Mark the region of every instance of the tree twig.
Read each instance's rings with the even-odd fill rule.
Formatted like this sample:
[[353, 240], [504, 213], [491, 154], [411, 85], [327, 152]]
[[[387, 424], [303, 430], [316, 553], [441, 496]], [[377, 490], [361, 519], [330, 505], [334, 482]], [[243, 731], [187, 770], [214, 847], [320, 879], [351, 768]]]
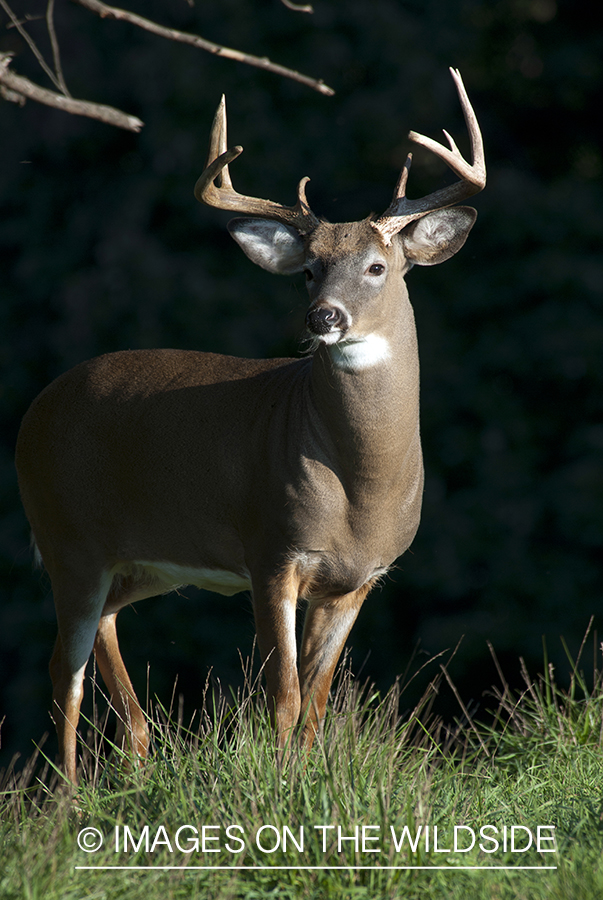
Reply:
[[196, 35], [165, 27], [129, 11], [109, 6], [99, 0], [75, 0], [73, 1], [96, 13], [103, 18], [110, 18], [128, 22], [152, 33], [167, 39], [188, 44], [216, 55], [251, 65], [291, 79], [306, 85], [327, 96], [332, 96], [335, 92], [322, 81], [311, 78], [296, 71], [272, 62], [266, 57], [258, 57], [214, 43]]
[[47, 28], [51, 44], [56, 77], [60, 88], [66, 96], [71, 97], [64, 78], [61, 62], [59, 46], [54, 25], [54, 4], [55, 0], [48, 0], [47, 4], [46, 17]]
[[[53, 56], [54, 70], [48, 65], [39, 49], [11, 8], [6, 0], [0, 0], [0, 4], [32, 51], [41, 66], [52, 82], [63, 93], [57, 93], [42, 87], [9, 69], [13, 53], [0, 53], [0, 95], [6, 100], [23, 105], [27, 98], [72, 114], [83, 115], [130, 131], [139, 132], [144, 123], [139, 119], [107, 105], [74, 99], [68, 90], [62, 69], [59, 46], [54, 24], [54, 0], [47, 0], [46, 21]], [[335, 92], [321, 80], [313, 79], [296, 71], [272, 62], [266, 57], [261, 58], [219, 45], [193, 34], [170, 29], [128, 11], [109, 6], [99, 0], [73, 0], [102, 17], [125, 21], [164, 38], [188, 44], [216, 55], [248, 64], [302, 83], [327, 96], [332, 96]], [[299, 4], [289, 0], [281, 0], [287, 7], [300, 12], [312, 12], [312, 6]]]
[[13, 25], [29, 46], [38, 61], [40, 65], [53, 83], [59, 90], [63, 89], [55, 74], [46, 62], [35, 42], [30, 36], [5, 0], [0, 0], [0, 5], [10, 18]]
[[71, 97], [40, 87], [28, 79], [8, 70], [12, 54], [0, 54], [0, 84], [5, 88], [4, 97], [9, 100], [16, 99], [10, 96], [11, 91], [18, 95], [70, 113], [89, 117], [134, 132], [139, 132], [144, 124], [141, 120], [134, 116], [128, 115], [112, 107], [87, 101], [76, 100]]

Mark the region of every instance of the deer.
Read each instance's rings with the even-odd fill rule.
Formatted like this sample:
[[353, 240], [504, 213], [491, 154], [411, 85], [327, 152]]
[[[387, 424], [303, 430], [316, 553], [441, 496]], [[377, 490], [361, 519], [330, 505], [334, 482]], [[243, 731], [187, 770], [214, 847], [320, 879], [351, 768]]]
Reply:
[[[224, 97], [213, 120], [207, 165], [195, 186], [195, 197], [205, 205], [239, 213], [226, 227], [249, 259], [272, 274], [304, 273], [310, 301], [305, 320], [311, 352], [294, 359], [248, 359], [179, 349], [140, 349], [109, 353], [77, 365], [43, 390], [27, 411], [18, 436], [16, 458], [21, 497], [39, 557], [50, 578], [59, 629], [50, 665], [60, 762], [66, 781], [77, 785], [77, 733], [86, 667], [93, 652], [118, 720], [118, 738], [135, 760], [144, 760], [150, 750], [148, 725], [121, 656], [116, 629], [116, 618], [123, 606], [191, 584], [224, 595], [251, 590], [257, 642], [263, 663], [267, 704], [278, 747], [283, 751], [294, 736], [308, 749], [322, 726], [336, 663], [367, 595], [412, 542], [419, 525], [424, 479], [419, 423], [419, 362], [416, 328], [404, 277], [413, 265], [431, 266], [449, 259], [463, 246], [477, 214], [474, 208], [456, 205], [485, 188], [484, 141], [458, 70], [451, 70], [469, 134], [473, 162], [468, 163], [447, 131], [448, 147], [413, 131], [408, 137], [444, 161], [458, 180], [418, 200], [405, 197], [412, 154], [408, 154], [389, 207], [382, 215], [335, 225], [313, 214], [306, 197], [307, 177], [300, 180], [294, 207], [237, 193], [228, 169], [243, 147], [228, 148]], [[296, 612], [304, 602], [305, 618], [297, 662]]]

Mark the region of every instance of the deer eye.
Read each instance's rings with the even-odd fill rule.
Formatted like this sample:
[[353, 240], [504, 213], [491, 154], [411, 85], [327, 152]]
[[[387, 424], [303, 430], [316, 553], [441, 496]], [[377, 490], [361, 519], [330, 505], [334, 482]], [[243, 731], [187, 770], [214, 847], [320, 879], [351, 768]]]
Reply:
[[382, 275], [385, 270], [385, 266], [383, 264], [375, 263], [368, 268], [367, 273], [374, 276], [378, 276]]
[[312, 281], [314, 277], [312, 272], [311, 271], [311, 270], [307, 268], [303, 270], [305, 275], [305, 277], [307, 282]]

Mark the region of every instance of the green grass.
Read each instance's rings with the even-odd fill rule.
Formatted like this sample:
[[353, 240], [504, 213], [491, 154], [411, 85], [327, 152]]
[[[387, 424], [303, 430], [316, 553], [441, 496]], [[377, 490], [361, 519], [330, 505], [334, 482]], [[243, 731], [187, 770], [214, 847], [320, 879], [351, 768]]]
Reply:
[[[50, 763], [34, 759], [20, 772], [5, 772], [1, 805], [0, 897], [18, 900], [63, 898], [171, 900], [178, 898], [399, 898], [589, 900], [603, 896], [603, 773], [601, 677], [596, 667], [588, 685], [576, 662], [570, 661], [570, 687], [559, 689], [545, 655], [543, 675], [533, 679], [524, 671], [525, 690], [515, 696], [504, 681], [492, 692], [489, 722], [474, 721], [459, 699], [459, 720], [447, 727], [433, 715], [430, 705], [448, 673], [440, 671], [413, 712], [402, 717], [399, 684], [384, 697], [356, 684], [345, 667], [340, 675], [321, 738], [308, 756], [293, 748], [286, 759], [279, 758], [267, 723], [261, 690], [251, 682], [233, 703], [208, 691], [199, 719], [188, 728], [168, 711], [156, 706], [151, 717], [154, 751], [144, 770], [124, 771], [116, 750], [108, 762], [100, 751], [104, 739], [95, 727], [82, 750], [84, 772], [75, 798], [56, 788], [60, 780]], [[521, 826], [535, 835], [538, 826], [555, 826], [556, 852], [502, 850], [503, 827]], [[102, 849], [88, 854], [78, 847], [77, 836], [85, 828], [97, 828], [105, 838]], [[473, 850], [453, 852], [453, 826], [467, 826], [457, 832], [465, 848], [472, 831], [478, 836]], [[495, 844], [478, 835], [482, 825], [498, 829], [499, 849], [489, 854], [477, 845], [493, 849]], [[398, 851], [395, 845], [406, 825], [412, 837], [423, 827], [414, 852], [406, 842]], [[84, 866], [152, 866], [145, 870], [80, 870]], [[510, 870], [461, 870], [456, 866], [511, 866]], [[140, 846], [123, 851], [125, 826]], [[358, 849], [350, 839], [337, 846], [338, 827], [343, 837], [360, 836]], [[529, 832], [516, 829], [517, 842], [523, 846]], [[434, 826], [438, 829], [438, 847], [452, 852], [434, 852]], [[521, 870], [518, 866], [548, 866], [557, 869]], [[430, 848], [425, 847], [425, 826], [429, 826]], [[120, 837], [119, 853], [115, 848], [115, 827]], [[193, 849], [194, 827], [200, 847]], [[200, 846], [205, 825], [206, 851]]]

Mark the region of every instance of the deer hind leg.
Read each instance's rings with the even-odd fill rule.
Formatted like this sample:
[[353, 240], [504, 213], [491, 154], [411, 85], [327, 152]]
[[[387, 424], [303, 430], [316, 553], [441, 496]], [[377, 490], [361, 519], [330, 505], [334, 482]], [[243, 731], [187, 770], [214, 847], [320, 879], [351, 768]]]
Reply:
[[137, 698], [120, 653], [116, 630], [117, 612], [102, 615], [100, 620], [94, 644], [94, 651], [98, 667], [109, 692], [111, 703], [117, 715], [116, 744], [121, 750], [129, 747], [135, 758], [146, 759], [149, 745], [149, 734], [145, 716]]
[[269, 713], [277, 735], [278, 746], [283, 750], [291, 740], [292, 730], [298, 723], [300, 704], [300, 689], [297, 668], [296, 619], [299, 579], [292, 570], [277, 576], [266, 584], [253, 583], [253, 599], [257, 638], [264, 669]]
[[300, 722], [303, 728], [302, 741], [307, 748], [311, 747], [323, 719], [335, 669], [347, 638], [356, 619], [363, 602], [371, 587], [371, 582], [356, 591], [338, 597], [311, 601], [306, 613], [301, 649], [300, 673], [301, 697]]
[[49, 668], [53, 687], [53, 711], [58, 738], [60, 763], [66, 776], [73, 784], [77, 784], [76, 764], [77, 730], [83, 693], [84, 674], [93, 646], [100, 616], [111, 579], [103, 576], [95, 591], [90, 591], [88, 586], [78, 585], [76, 578], [59, 583], [57, 579], [52, 582], [58, 623], [58, 634]]

